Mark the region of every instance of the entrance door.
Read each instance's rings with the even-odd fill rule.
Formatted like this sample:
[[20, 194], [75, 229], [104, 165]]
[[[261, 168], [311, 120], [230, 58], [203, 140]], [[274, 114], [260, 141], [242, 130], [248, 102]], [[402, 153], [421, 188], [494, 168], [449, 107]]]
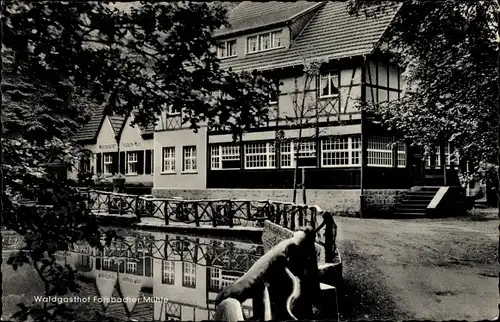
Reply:
[[412, 153], [412, 157], [410, 161], [411, 169], [411, 173], [413, 184], [414, 185], [424, 185], [425, 179], [425, 170], [424, 172], [425, 167], [423, 158], [422, 149], [418, 148], [419, 147], [414, 147]]

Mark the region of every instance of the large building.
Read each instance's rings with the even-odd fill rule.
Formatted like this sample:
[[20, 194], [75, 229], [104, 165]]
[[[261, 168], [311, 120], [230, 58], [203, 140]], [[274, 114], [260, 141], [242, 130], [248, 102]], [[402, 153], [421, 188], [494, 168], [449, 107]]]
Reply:
[[[214, 35], [220, 46], [217, 51], [223, 69], [238, 71], [260, 70], [276, 81], [277, 87], [269, 102], [270, 118], [265, 125], [247, 131], [235, 142], [231, 133], [221, 130], [216, 131], [202, 126], [196, 133], [183, 123], [181, 113], [165, 110], [157, 122], [153, 135], [149, 132], [138, 134], [140, 130], [114, 124], [126, 121], [108, 116], [86, 136], [88, 149], [95, 153], [90, 165], [95, 173], [127, 172], [137, 159], [136, 169], [143, 169], [144, 176], [132, 175], [126, 179], [153, 178], [153, 195], [193, 198], [240, 198], [292, 200], [293, 182], [304, 182], [307, 189], [307, 201], [338, 213], [358, 214], [363, 207], [390, 208], [401, 194], [414, 186], [456, 184], [456, 173], [449, 146], [442, 144], [433, 158], [425, 160], [422, 149], [397, 140], [396, 134], [386, 131], [371, 116], [359, 111], [359, 102], [381, 102], [399, 99], [404, 92], [405, 84], [401, 68], [379, 49], [386, 45], [384, 37], [397, 12], [397, 8], [368, 15], [349, 15], [346, 2], [242, 2], [229, 12], [230, 27], [218, 30]], [[311, 79], [305, 76], [304, 63], [321, 62], [320, 74]], [[134, 133], [125, 135], [125, 128]], [[297, 162], [300, 171], [294, 171]]]
[[137, 126], [131, 126], [133, 119], [133, 114], [128, 117], [106, 115], [104, 107], [100, 106], [93, 111], [90, 122], [77, 132], [75, 139], [83, 148], [80, 161], [70, 173], [70, 178], [77, 179], [78, 172], [89, 172], [93, 174], [96, 181], [102, 178], [110, 178], [114, 175], [121, 174], [125, 176], [128, 183], [141, 183], [147, 185], [152, 185], [154, 168], [153, 161], [153, 127], [146, 129], [142, 129]]
[[[308, 2], [300, 1], [295, 3], [273, 2], [243, 2], [229, 13], [230, 27], [217, 31], [214, 36], [222, 46], [218, 50], [222, 68], [237, 71], [259, 70], [274, 78], [279, 85], [279, 92], [270, 99], [271, 119], [266, 125], [248, 131], [235, 143], [230, 133], [203, 128], [197, 133], [182, 127], [179, 116], [165, 112], [155, 131], [154, 145], [155, 155], [154, 194], [160, 196], [258, 198], [292, 200], [295, 162], [304, 170], [308, 201], [337, 212], [360, 213], [362, 194], [367, 206], [383, 206], [393, 204], [399, 194], [416, 185], [441, 185], [445, 184], [440, 151], [433, 159], [425, 160], [421, 148], [413, 148], [382, 128], [358, 108], [358, 100], [379, 102], [398, 99], [403, 93], [405, 86], [401, 68], [390, 62], [390, 57], [381, 53], [380, 47], [385, 45], [384, 35], [395, 16], [397, 8], [371, 17], [350, 15], [345, 2]], [[321, 73], [307, 86], [303, 63], [321, 61]], [[442, 145], [448, 165], [451, 160], [449, 147]], [[296, 126], [299, 117], [311, 120], [306, 125]], [[300, 128], [302, 128], [300, 149], [296, 148]], [[446, 174], [451, 178], [456, 178], [452, 166]], [[297, 181], [302, 182], [302, 170], [297, 173]], [[285, 139], [276, 141], [277, 133]]]

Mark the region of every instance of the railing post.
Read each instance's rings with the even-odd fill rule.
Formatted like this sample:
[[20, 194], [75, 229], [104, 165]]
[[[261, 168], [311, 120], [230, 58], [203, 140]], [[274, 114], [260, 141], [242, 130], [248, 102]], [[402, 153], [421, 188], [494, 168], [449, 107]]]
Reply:
[[292, 209], [291, 217], [290, 228], [290, 230], [295, 231], [295, 226], [296, 226], [295, 222], [296, 216], [296, 212], [294, 208], [298, 207], [295, 204]]
[[304, 207], [300, 206], [299, 209], [299, 216], [298, 220], [299, 222], [299, 226], [304, 226]]
[[[215, 207], [215, 211], [212, 211], [212, 221], [213, 227], [217, 227], [217, 218], [220, 210], [219, 209], [219, 205], [215, 205], [213, 203], [211, 209], [214, 210], [214, 205]], [[208, 210], [208, 206], [207, 204], [207, 208]], [[211, 202], [210, 200], [209, 202]]]
[[328, 263], [333, 263], [334, 259], [335, 246], [334, 233], [334, 223], [333, 216], [328, 212], [324, 212], [323, 215], [323, 219], [325, 223], [325, 239], [324, 243], [325, 255], [325, 262]]
[[135, 214], [138, 220], [139, 219], [140, 221], [141, 215], [141, 205], [139, 196], [137, 195], [135, 198]]
[[279, 204], [280, 203], [276, 203], [275, 206], [275, 217], [274, 222], [279, 225], [281, 220], [281, 214]]
[[164, 214], [165, 224], [168, 225], [169, 225], [169, 221], [168, 204], [168, 200], [165, 200], [164, 205]]
[[288, 228], [288, 222], [287, 209], [288, 207], [285, 203], [283, 206], [283, 226], [286, 228]]
[[108, 202], [108, 209], [107, 213], [109, 214], [111, 213], [112, 203], [112, 196], [110, 193], [108, 196], [107, 194]]
[[316, 221], [317, 209], [315, 207], [311, 207], [313, 208], [310, 208], [310, 215], [311, 213], [310, 221], [312, 229], [315, 230], [316, 228]]
[[193, 205], [194, 214], [195, 218], [195, 223], [196, 227], [199, 227], [200, 225], [199, 218], [198, 207], [198, 203], [196, 202], [194, 202]]
[[228, 200], [228, 204], [227, 202], [228, 208], [228, 224], [230, 228], [232, 228], [234, 224], [233, 221], [233, 217], [232, 202], [231, 200]]
[[245, 201], [247, 205], [247, 220], [251, 221], [252, 220], [251, 207], [251, 202], [249, 201]]

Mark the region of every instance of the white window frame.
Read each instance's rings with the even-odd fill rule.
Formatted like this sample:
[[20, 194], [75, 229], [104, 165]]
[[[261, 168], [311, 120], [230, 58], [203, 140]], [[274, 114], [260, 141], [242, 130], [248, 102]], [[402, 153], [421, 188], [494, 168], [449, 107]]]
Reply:
[[[281, 29], [276, 31], [273, 31], [247, 37], [246, 42], [246, 54], [250, 54], [258, 52], [262, 52], [276, 49], [283, 48], [282, 41], [281, 41], [283, 33]], [[269, 37], [269, 48], [263, 49], [263, 41], [265, 37]], [[255, 50], [251, 50], [250, 41], [255, 39], [256, 43], [256, 46]]]
[[[393, 167], [393, 150], [392, 146], [393, 142], [392, 138], [386, 137], [377, 136], [368, 137], [367, 144], [367, 166], [374, 167]], [[390, 155], [390, 160], [389, 164], [386, 164], [373, 162], [373, 160], [377, 160], [377, 156], [379, 157], [378, 160], [387, 160], [387, 158], [381, 158], [382, 155]]]
[[182, 277], [183, 281], [182, 283], [184, 287], [195, 288], [196, 288], [196, 264], [189, 262], [183, 262], [182, 264], [183, 268], [183, 272]]
[[[458, 161], [458, 156], [454, 153], [450, 153], [450, 144], [448, 144], [445, 148], [445, 153], [446, 165], [448, 168], [450, 167], [453, 155], [455, 154], [455, 160], [453, 160], [453, 164], [456, 165], [458, 164], [457, 159]], [[442, 167], [441, 160], [440, 146], [436, 146], [438, 147], [435, 147], [435, 156], [436, 158], [435, 167]], [[429, 154], [426, 159], [426, 166], [429, 167], [431, 166], [431, 157]]]
[[[282, 142], [280, 145], [280, 168], [290, 168], [294, 167], [295, 158], [294, 157], [294, 146], [293, 142], [289, 141], [291, 142]], [[284, 160], [283, 156], [287, 156], [286, 161], [287, 159], [287, 164], [284, 164]]]
[[407, 165], [407, 157], [406, 144], [403, 142], [398, 142], [397, 145], [397, 167], [400, 168], [405, 168]]
[[103, 271], [105, 269], [111, 269], [112, 265], [112, 260], [108, 258], [103, 258], [102, 261], [102, 267]]
[[[276, 168], [276, 158], [274, 146], [272, 142], [252, 142], [250, 143], [246, 143], [244, 147], [245, 148], [244, 155], [244, 169], [271, 169]], [[249, 162], [251, 157], [264, 156], [265, 165], [261, 166], [249, 166]], [[255, 152], [250, 148], [256, 148], [260, 146], [261, 152]], [[261, 160], [256, 159], [255, 162], [259, 162]]]
[[162, 263], [162, 283], [164, 284], [168, 284], [172, 285], [175, 284], [175, 261], [163, 260]]
[[[219, 59], [235, 57], [237, 56], [237, 43], [236, 39], [230, 39], [232, 40], [228, 40], [221, 42], [217, 48], [217, 55]], [[231, 49], [234, 48], [234, 52], [235, 53], [231, 54]]]
[[[339, 96], [338, 92], [337, 94], [332, 94], [332, 85], [331, 81], [334, 80], [337, 84], [337, 90], [340, 91], [340, 78], [339, 80], [340, 75], [339, 71], [331, 71], [329, 72], [320, 74], [319, 87], [319, 94], [320, 98], [330, 98], [337, 97]], [[322, 83], [325, 79], [327, 80], [328, 88], [328, 94], [324, 95], [323, 92], [323, 87]]]
[[[338, 137], [322, 139], [321, 142], [321, 167], [326, 168], [337, 168], [346, 167], [361, 166], [361, 144], [359, 136], [338, 136]], [[345, 158], [347, 162], [344, 164], [326, 164], [326, 161], [330, 159], [333, 160], [337, 160], [336, 153], [345, 153], [346, 157]], [[326, 156], [332, 153], [332, 159]], [[343, 144], [345, 148], [341, 148]], [[344, 140], [344, 143], [339, 141]]]
[[[136, 175], [137, 173], [138, 156], [138, 152], [136, 151], [128, 151], [126, 152], [127, 156], [127, 174], [132, 174]], [[135, 164], [135, 171], [130, 171], [133, 169], [131, 169]]]
[[127, 260], [126, 265], [126, 272], [129, 274], [136, 274], [137, 272], [137, 262], [133, 261], [131, 261]]
[[162, 159], [163, 157], [162, 173], [176, 173], [175, 166], [176, 161], [175, 152], [175, 147], [169, 146], [171, 147], [162, 147]]
[[183, 149], [183, 172], [197, 172], [197, 147], [195, 146], [184, 146]]
[[112, 172], [112, 164], [113, 162], [112, 153], [103, 153], [103, 174], [111, 174]]
[[210, 148], [210, 169], [215, 170], [231, 170], [240, 169], [240, 167], [236, 168], [223, 168], [222, 161], [241, 161], [240, 146], [238, 145], [224, 145], [212, 145]]
[[[305, 141], [300, 143], [301, 145], [300, 151], [298, 151], [298, 142], [286, 142], [281, 144], [280, 151], [280, 168], [291, 168], [295, 167], [297, 160], [303, 158], [317, 158], [316, 143], [315, 141]], [[283, 165], [283, 155], [289, 155], [291, 159], [291, 165]], [[312, 166], [300, 166], [300, 168], [316, 168], [316, 165]], [[284, 151], [283, 147], [287, 147], [289, 145], [291, 150]]]

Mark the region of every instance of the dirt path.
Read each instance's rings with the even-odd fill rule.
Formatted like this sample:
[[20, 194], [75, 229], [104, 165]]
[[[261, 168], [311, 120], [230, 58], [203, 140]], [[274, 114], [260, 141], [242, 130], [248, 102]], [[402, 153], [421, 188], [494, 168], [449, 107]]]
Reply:
[[498, 313], [499, 294], [498, 281], [499, 267], [497, 263], [498, 245], [498, 222], [493, 213], [482, 221], [473, 221], [454, 219], [389, 220], [361, 219], [335, 217], [339, 227], [338, 240], [344, 259], [345, 295], [342, 301], [344, 319], [385, 319], [472, 320], [493, 319]]

